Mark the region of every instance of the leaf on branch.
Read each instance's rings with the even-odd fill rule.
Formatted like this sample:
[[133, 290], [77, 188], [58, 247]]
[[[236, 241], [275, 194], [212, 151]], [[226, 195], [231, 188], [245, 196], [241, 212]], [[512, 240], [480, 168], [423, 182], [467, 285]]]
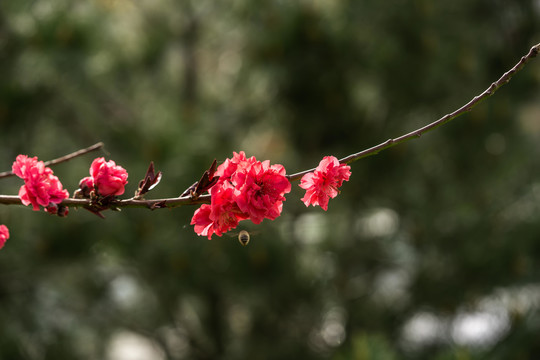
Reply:
[[156, 186], [157, 186], [160, 181], [162, 177], [161, 171], [158, 171], [156, 175], [153, 162], [151, 162], [144, 178], [139, 183], [137, 191], [135, 193], [135, 198], [139, 198], [151, 190]]
[[190, 195], [193, 199], [197, 199], [201, 195], [215, 185], [219, 179], [219, 176], [214, 176], [217, 166], [217, 161], [215, 158], [209, 169], [204, 172], [200, 180], [196, 182], [183, 192], [181, 196], [182, 197]]

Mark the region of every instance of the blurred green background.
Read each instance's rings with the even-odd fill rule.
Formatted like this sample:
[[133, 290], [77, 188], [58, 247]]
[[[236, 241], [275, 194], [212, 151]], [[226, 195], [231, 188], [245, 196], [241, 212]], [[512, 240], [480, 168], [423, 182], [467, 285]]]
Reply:
[[[0, 253], [0, 359], [106, 359], [110, 360], [175, 359], [540, 359], [540, 64], [537, 58], [494, 96], [466, 115], [421, 138], [352, 164], [352, 177], [326, 211], [302, 205], [303, 191], [294, 183], [280, 218], [254, 226], [244, 222], [238, 229], [252, 231], [251, 243], [244, 249], [233, 236], [209, 240], [196, 236], [189, 222], [196, 207], [151, 211], [135, 209], [106, 213], [105, 221], [86, 211], [72, 209], [66, 219], [22, 207], [0, 206], [0, 222], [8, 225], [12, 236]], [[313, 167], [327, 154], [342, 157], [419, 127], [454, 110], [485, 89], [540, 40], [540, 2], [536, 0], [409, 0], [214, 1], [204, 0], [3, 0], [0, 4], [0, 170], [9, 170], [16, 156], [21, 153], [49, 160], [103, 140], [106, 151], [81, 157], [53, 168], [71, 194], [96, 155], [112, 159], [129, 171], [128, 197], [134, 192], [150, 161], [165, 174], [161, 183], [148, 197], [175, 197], [196, 180], [215, 158], [222, 161], [237, 150], [285, 166], [289, 174]], [[16, 194], [22, 182], [18, 178], [2, 179], [0, 194]]]

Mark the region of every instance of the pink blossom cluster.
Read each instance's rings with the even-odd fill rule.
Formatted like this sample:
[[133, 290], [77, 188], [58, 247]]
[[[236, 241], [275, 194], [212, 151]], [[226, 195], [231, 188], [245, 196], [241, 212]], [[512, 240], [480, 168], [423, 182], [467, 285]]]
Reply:
[[335, 198], [339, 193], [338, 188], [342, 186], [343, 181], [348, 181], [351, 174], [349, 165], [344, 164], [340, 164], [337, 158], [333, 156], [325, 156], [320, 162], [315, 171], [305, 174], [302, 178], [299, 186], [307, 191], [302, 200], [306, 206], [312, 205], [314, 206], [318, 205], [326, 211], [328, 207], [329, 198]]
[[4, 224], [0, 225], [0, 249], [2, 249], [10, 235], [9, 232], [9, 230]]
[[[194, 198], [208, 190], [211, 196], [210, 204], [204, 204], [194, 212], [191, 222], [197, 234], [211, 238], [214, 233], [218, 236], [238, 226], [239, 222], [248, 219], [257, 225], [265, 219], [275, 220], [281, 214], [286, 194], [291, 191], [291, 186], [284, 167], [279, 164], [271, 165], [269, 160], [259, 161], [253, 156], [248, 159], [242, 150], [216, 168], [215, 161], [190, 193]], [[35, 157], [31, 158], [25, 155], [18, 155], [12, 167], [13, 173], [25, 180], [18, 193], [23, 205], [32, 205], [35, 212], [44, 206], [45, 211], [63, 216], [67, 214], [67, 207], [60, 205], [69, 195], [51, 169], [47, 167]], [[86, 208], [98, 214], [107, 207], [106, 198], [113, 200], [115, 196], [122, 195], [125, 191], [128, 175], [127, 171], [112, 160], [108, 161], [102, 157], [94, 159], [90, 167], [90, 176], [81, 179], [75, 198], [100, 198], [99, 207], [95, 204]], [[348, 181], [351, 174], [349, 165], [342, 164], [333, 156], [325, 156], [315, 170], [304, 175], [299, 186], [307, 191], [302, 199], [305, 205], [321, 206], [326, 212], [329, 200], [337, 196], [344, 180]], [[152, 164], [145, 178], [149, 185], [147, 191], [157, 184], [162, 174], [155, 175]], [[4, 225], [0, 225], [0, 249], [9, 237], [9, 229]], [[146, 188], [143, 184], [139, 191]]]
[[[62, 188], [62, 184], [57, 177], [53, 175], [53, 171], [44, 165], [43, 161], [38, 161], [36, 157], [30, 158], [25, 155], [18, 155], [12, 166], [13, 173], [24, 180], [25, 184], [20, 187], [19, 196], [23, 205], [28, 205], [32, 204], [34, 211], [39, 211], [42, 205], [47, 212], [55, 214], [58, 210], [57, 204], [59, 204], [65, 199], [69, 197], [68, 191]], [[67, 209], [63, 208], [61, 215], [67, 215]]]
[[227, 231], [236, 227], [240, 221], [249, 219], [256, 224], [261, 223], [265, 218], [275, 220], [281, 213], [285, 194], [290, 192], [292, 186], [286, 176], [285, 168], [280, 164], [270, 165], [269, 161], [259, 161], [254, 157], [247, 158], [242, 150], [239, 154], [234, 152], [232, 158], [227, 160], [217, 168], [215, 176], [219, 176], [218, 182], [210, 189], [211, 199], [211, 204], [204, 204], [195, 212], [191, 222], [198, 235], [207, 236], [209, 240], [213, 234], [220, 236]]
[[125, 191], [125, 186], [127, 183], [128, 173], [124, 168], [116, 164], [113, 160], [107, 161], [102, 157], [95, 159], [92, 163], [90, 169], [90, 177], [86, 177], [80, 180], [79, 187], [84, 191], [88, 191], [97, 190], [98, 194], [104, 197], [122, 195]]

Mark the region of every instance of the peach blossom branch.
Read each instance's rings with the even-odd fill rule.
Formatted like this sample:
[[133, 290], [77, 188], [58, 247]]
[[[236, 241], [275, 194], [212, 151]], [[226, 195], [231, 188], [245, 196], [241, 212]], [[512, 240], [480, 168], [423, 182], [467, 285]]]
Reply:
[[[510, 81], [513, 76], [519, 71], [533, 58], [537, 56], [540, 51], [540, 43], [532, 47], [528, 53], [520, 59], [516, 65], [502, 75], [498, 80], [494, 82], [483, 92], [458, 109], [451, 113], [445, 115], [441, 118], [425, 126], [398, 137], [389, 139], [377, 145], [340, 159], [340, 163], [350, 163], [369, 156], [377, 154], [381, 151], [405, 142], [419, 137], [428, 132], [472, 110], [477, 105], [484, 100], [490, 97], [501, 87]], [[304, 175], [315, 170], [314, 168], [286, 176], [291, 181], [295, 181], [300, 179]]]

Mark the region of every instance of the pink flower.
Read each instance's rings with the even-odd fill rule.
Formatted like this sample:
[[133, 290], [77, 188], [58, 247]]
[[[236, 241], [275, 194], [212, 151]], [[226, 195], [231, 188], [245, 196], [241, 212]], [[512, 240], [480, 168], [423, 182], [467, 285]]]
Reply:
[[344, 164], [340, 164], [337, 158], [333, 156], [326, 156], [321, 161], [314, 172], [307, 173], [302, 177], [300, 187], [306, 190], [306, 194], [302, 199], [306, 206], [313, 205], [318, 205], [326, 211], [328, 207], [329, 198], [335, 198], [339, 192], [338, 188], [342, 186], [343, 181], [348, 181], [351, 174], [349, 165]]
[[126, 170], [120, 166], [119, 166], [112, 160], [106, 162], [102, 156], [101, 158], [97, 158], [91, 163], [90, 172], [91, 177], [83, 178], [80, 183], [80, 186], [83, 185], [89, 188], [96, 188], [98, 193], [102, 196], [117, 195], [121, 195], [124, 193], [127, 182], [128, 174]]
[[10, 235], [9, 234], [9, 230], [4, 224], [0, 225], [0, 249], [2, 249]]
[[70, 195], [68, 191], [63, 189], [61, 183], [57, 177], [53, 175], [53, 171], [44, 165], [43, 161], [38, 161], [36, 157], [30, 158], [25, 155], [18, 155], [12, 167], [13, 172], [24, 180], [25, 184], [20, 187], [19, 196], [23, 205], [28, 205], [32, 204], [34, 211], [39, 211], [41, 205], [47, 209], [52, 204], [59, 204]]
[[241, 220], [249, 219], [258, 225], [265, 218], [273, 220], [281, 214], [284, 199], [284, 194], [290, 192], [291, 186], [285, 175], [285, 168], [281, 165], [270, 165], [269, 161], [259, 162], [255, 157], [247, 158], [244, 152], [234, 153], [232, 159], [228, 159], [217, 168], [215, 175], [220, 177], [218, 182], [210, 189], [211, 205], [202, 205], [195, 213], [190, 224], [195, 225], [195, 233], [210, 237], [214, 233], [220, 236], [225, 232], [236, 227]]

